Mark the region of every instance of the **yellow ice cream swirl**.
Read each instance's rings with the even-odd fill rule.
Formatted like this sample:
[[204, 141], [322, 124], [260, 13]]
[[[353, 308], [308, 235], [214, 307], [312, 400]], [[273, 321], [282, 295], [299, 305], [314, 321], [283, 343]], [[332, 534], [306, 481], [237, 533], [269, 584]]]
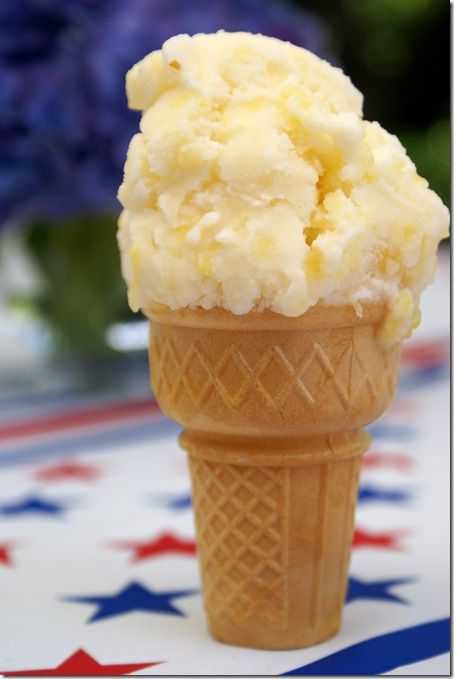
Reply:
[[438, 242], [447, 234], [450, 213], [417, 172], [398, 140], [375, 123], [362, 120], [362, 96], [343, 73], [304, 49], [260, 35], [220, 32], [212, 35], [176, 36], [134, 66], [126, 76], [129, 107], [143, 111], [139, 132], [131, 140], [119, 197], [124, 208], [118, 225], [123, 274], [128, 284], [130, 305], [134, 310], [160, 304], [175, 309], [187, 307], [222, 307], [236, 314], [267, 309], [289, 316], [299, 316], [315, 303], [353, 304], [360, 314], [362, 302], [384, 301], [389, 305], [380, 338], [389, 345], [409, 335], [419, 321], [419, 295], [434, 275]]

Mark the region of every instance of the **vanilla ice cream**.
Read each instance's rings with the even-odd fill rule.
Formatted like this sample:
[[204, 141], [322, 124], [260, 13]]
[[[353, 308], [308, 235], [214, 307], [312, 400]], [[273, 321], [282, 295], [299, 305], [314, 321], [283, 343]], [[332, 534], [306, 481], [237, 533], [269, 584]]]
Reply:
[[223, 33], [175, 36], [132, 68], [126, 77], [129, 107], [143, 111], [139, 132], [131, 140], [119, 197], [124, 208], [118, 224], [123, 274], [128, 284], [129, 301], [133, 310], [161, 305], [174, 309], [222, 307], [236, 314], [269, 309], [287, 316], [298, 316], [316, 304], [353, 304], [360, 315], [363, 302], [385, 301], [389, 309], [381, 330], [382, 340], [389, 344], [408, 336], [419, 321], [419, 295], [435, 274], [437, 244], [447, 233], [450, 213], [417, 172], [398, 140], [375, 123], [362, 120], [362, 97], [344, 73], [306, 50], [272, 38], [244, 33]]

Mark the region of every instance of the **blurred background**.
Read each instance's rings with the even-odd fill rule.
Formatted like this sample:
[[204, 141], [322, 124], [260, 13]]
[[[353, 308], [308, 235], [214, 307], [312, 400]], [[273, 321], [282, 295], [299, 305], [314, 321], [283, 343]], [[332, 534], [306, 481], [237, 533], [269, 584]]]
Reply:
[[259, 32], [294, 42], [344, 68], [365, 97], [365, 118], [377, 121], [401, 139], [419, 170], [448, 206], [450, 198], [450, 133], [449, 110], [450, 74], [450, 5], [445, 0], [183, 0], [2, 0], [0, 7], [0, 376], [3, 394], [65, 390], [68, 385], [81, 391], [93, 389], [147, 389], [146, 323], [128, 310], [115, 238], [119, 205], [116, 200], [128, 141], [138, 127], [138, 114], [127, 110], [123, 79], [130, 66], [175, 33], [213, 32], [219, 29]]

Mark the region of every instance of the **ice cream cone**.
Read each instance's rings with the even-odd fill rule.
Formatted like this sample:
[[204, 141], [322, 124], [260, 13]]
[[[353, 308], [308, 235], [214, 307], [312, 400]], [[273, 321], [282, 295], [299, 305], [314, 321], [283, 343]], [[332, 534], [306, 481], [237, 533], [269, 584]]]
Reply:
[[186, 427], [179, 443], [188, 451], [204, 599], [210, 631], [220, 641], [257, 648], [286, 649], [307, 646], [331, 637], [339, 628], [345, 594], [361, 456], [370, 442], [362, 427], [377, 418], [390, 402], [398, 379], [399, 345], [386, 349], [375, 338], [386, 307], [377, 304], [365, 306], [360, 318], [351, 306], [314, 307], [298, 319], [269, 312], [253, 312], [238, 317], [225, 310], [154, 309], [146, 311], [152, 322], [150, 357], [153, 387], [163, 412]]

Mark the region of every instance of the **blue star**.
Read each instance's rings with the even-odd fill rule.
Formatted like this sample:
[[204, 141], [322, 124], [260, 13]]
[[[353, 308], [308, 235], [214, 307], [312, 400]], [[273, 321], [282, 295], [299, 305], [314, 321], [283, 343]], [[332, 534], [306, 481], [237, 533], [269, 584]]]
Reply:
[[8, 504], [0, 505], [0, 516], [19, 516], [31, 514], [43, 514], [58, 517], [68, 508], [63, 503], [40, 498], [36, 496], [28, 496], [22, 500]]
[[367, 599], [393, 601], [408, 605], [409, 602], [405, 599], [394, 594], [387, 590], [397, 586], [414, 582], [414, 578], [405, 578], [377, 581], [367, 582], [351, 577], [349, 580], [349, 584], [345, 602], [348, 603], [356, 600]]
[[176, 497], [168, 501], [168, 508], [175, 510], [185, 510], [191, 508], [192, 504], [191, 496], [189, 494]]
[[389, 490], [381, 489], [371, 486], [361, 486], [359, 493], [359, 502], [377, 501], [404, 502], [411, 499], [411, 495], [407, 492], [403, 490]]
[[89, 618], [87, 622], [91, 622], [135, 611], [150, 612], [175, 615], [184, 617], [184, 613], [173, 605], [172, 600], [176, 598], [198, 594], [200, 590], [187, 590], [160, 592], [155, 592], [142, 586], [140, 583], [132, 582], [116, 594], [109, 596], [93, 596], [71, 597], [64, 599], [70, 602], [94, 604], [98, 606], [97, 611]]
[[186, 493], [179, 496], [161, 496], [158, 498], [154, 498], [154, 502], [156, 502], [159, 504], [165, 504], [168, 509], [176, 511], [190, 509], [192, 505], [191, 495]]

